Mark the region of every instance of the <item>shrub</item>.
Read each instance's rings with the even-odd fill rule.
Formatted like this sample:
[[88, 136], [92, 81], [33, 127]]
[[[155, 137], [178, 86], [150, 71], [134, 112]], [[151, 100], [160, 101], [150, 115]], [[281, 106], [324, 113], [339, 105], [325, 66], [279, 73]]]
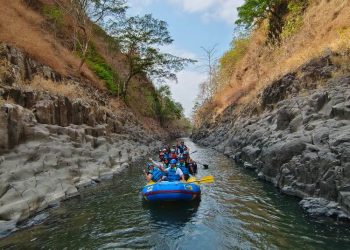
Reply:
[[47, 18], [57, 26], [60, 27], [63, 25], [64, 19], [63, 14], [61, 10], [58, 6], [46, 6], [48, 5], [44, 6], [43, 11], [44, 16]]
[[284, 40], [289, 38], [293, 35], [299, 30], [303, 23], [303, 13], [307, 6], [307, 1], [305, 0], [296, 0], [298, 1], [293, 1], [289, 2], [288, 7], [288, 15], [287, 15], [285, 23], [282, 30], [281, 36]]
[[228, 82], [237, 64], [244, 56], [247, 52], [249, 44], [250, 39], [248, 38], [240, 38], [233, 40], [231, 44], [231, 48], [220, 58], [220, 65], [219, 63], [220, 73], [219, 71], [221, 82]]
[[111, 94], [116, 95], [118, 92], [118, 85], [120, 81], [119, 75], [115, 72], [105, 60], [97, 51], [95, 47], [91, 44], [87, 53], [86, 60], [86, 62], [89, 67], [100, 79], [104, 81], [107, 88], [110, 92]]

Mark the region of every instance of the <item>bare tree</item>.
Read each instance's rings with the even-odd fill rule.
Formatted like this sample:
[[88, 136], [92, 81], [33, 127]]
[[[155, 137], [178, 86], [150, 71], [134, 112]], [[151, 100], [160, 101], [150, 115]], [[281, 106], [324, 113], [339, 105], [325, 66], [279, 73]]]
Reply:
[[79, 73], [86, 60], [87, 54], [92, 36], [93, 30], [92, 23], [100, 24], [101, 26], [108, 21], [104, 19], [114, 19], [123, 17], [127, 8], [125, 0], [69, 0], [67, 5], [65, 1], [59, 0], [55, 0], [56, 3], [72, 17], [73, 23], [73, 49], [80, 52], [81, 60], [79, 67]]
[[205, 73], [208, 75], [208, 79], [200, 85], [200, 95], [205, 98], [204, 99], [203, 101], [210, 100], [215, 93], [217, 89], [218, 85], [218, 65], [217, 48], [216, 50], [217, 45], [215, 45], [209, 48], [201, 47], [202, 49], [205, 53], [205, 63], [200, 67], [204, 68]]

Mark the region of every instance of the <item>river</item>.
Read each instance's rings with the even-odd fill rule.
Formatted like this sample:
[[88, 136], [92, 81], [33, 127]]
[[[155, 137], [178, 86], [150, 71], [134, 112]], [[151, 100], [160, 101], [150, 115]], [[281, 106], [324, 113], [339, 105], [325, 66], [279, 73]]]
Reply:
[[202, 185], [202, 198], [199, 204], [151, 206], [142, 202], [139, 192], [144, 182], [141, 170], [144, 168], [144, 164], [135, 164], [127, 169], [119, 176], [112, 181], [90, 188], [83, 192], [80, 197], [61, 203], [61, 207], [47, 210], [50, 216], [44, 223], [15, 233], [6, 238], [0, 240], [0, 247], [11, 249], [106, 249], [126, 248], [155, 249], [342, 249], [350, 249], [350, 224], [339, 224], [333, 221], [316, 219], [309, 216], [299, 207], [297, 198], [289, 197], [280, 193], [271, 184], [258, 180], [254, 174], [235, 165], [233, 161], [220, 154], [209, 149], [200, 147], [189, 140], [184, 141], [193, 151], [198, 151], [191, 156], [198, 161], [209, 165], [209, 170], [199, 169], [199, 177], [207, 175], [215, 175], [215, 183]]

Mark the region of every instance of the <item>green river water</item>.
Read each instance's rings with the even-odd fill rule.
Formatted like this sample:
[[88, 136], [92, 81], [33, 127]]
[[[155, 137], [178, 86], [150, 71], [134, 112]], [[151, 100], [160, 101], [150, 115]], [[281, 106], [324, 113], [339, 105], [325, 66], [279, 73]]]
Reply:
[[87, 189], [80, 197], [63, 202], [59, 208], [46, 210], [51, 215], [44, 223], [15, 233], [0, 240], [0, 248], [7, 249], [148, 249], [309, 249], [350, 249], [350, 224], [339, 224], [333, 221], [316, 219], [309, 216], [298, 205], [298, 199], [281, 194], [270, 184], [258, 180], [255, 174], [235, 165], [233, 161], [220, 154], [209, 149], [200, 147], [187, 139], [185, 142], [193, 151], [198, 150], [192, 157], [200, 162], [209, 164], [209, 170], [200, 169], [198, 176], [215, 175], [215, 183], [202, 186], [202, 198], [199, 204], [173, 204], [153, 206], [142, 202], [139, 192], [145, 182], [142, 175], [143, 164], [134, 164], [112, 181]]

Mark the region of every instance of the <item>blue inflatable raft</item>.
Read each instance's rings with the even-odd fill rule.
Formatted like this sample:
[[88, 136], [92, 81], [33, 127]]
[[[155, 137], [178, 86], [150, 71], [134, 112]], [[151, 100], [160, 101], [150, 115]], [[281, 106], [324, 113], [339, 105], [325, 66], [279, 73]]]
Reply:
[[199, 199], [201, 193], [200, 186], [193, 181], [197, 180], [193, 177], [192, 177], [186, 182], [177, 181], [173, 182], [163, 181], [158, 183], [150, 182], [142, 189], [142, 195], [146, 201], [154, 202], [175, 201], [191, 201]]

